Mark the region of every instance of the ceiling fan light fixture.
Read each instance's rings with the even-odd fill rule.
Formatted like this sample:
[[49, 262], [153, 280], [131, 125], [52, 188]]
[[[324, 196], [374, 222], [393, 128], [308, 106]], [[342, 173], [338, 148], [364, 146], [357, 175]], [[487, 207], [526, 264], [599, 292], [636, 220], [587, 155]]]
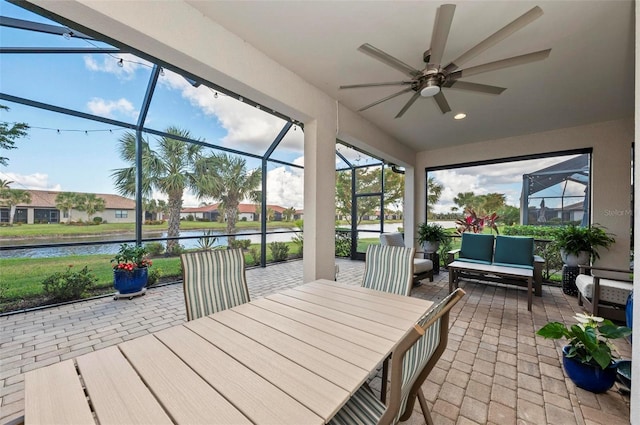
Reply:
[[465, 119], [466, 115], [465, 113], [459, 113], [457, 114], [453, 117], [453, 118], [457, 120]]
[[440, 92], [440, 87], [437, 85], [430, 85], [428, 82], [425, 87], [421, 89], [420, 94], [423, 97], [430, 97], [434, 96]]

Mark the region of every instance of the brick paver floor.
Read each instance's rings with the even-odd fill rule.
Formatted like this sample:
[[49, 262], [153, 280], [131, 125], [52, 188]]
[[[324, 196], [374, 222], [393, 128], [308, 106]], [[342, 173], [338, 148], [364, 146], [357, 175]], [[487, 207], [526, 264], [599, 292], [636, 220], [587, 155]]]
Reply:
[[[537, 338], [534, 333], [550, 319], [573, 324], [572, 316], [579, 310], [575, 297], [565, 296], [559, 287], [543, 286], [543, 297], [534, 297], [532, 312], [527, 312], [525, 292], [517, 288], [473, 282], [460, 282], [467, 294], [452, 312], [448, 347], [422, 388], [436, 424], [562, 424], [611, 425], [629, 423], [629, 396], [618, 391], [618, 384], [606, 393], [597, 395], [576, 388], [564, 373], [561, 364], [561, 343]], [[145, 296], [129, 300], [114, 301], [111, 297], [91, 300], [58, 307], [0, 317], [0, 425], [22, 415], [24, 405], [23, 376], [25, 372], [185, 322], [184, 302], [181, 285], [175, 284], [150, 289]], [[255, 299], [302, 283], [302, 262], [298, 261], [246, 271], [251, 298]], [[448, 277], [442, 270], [433, 283], [426, 281], [412, 291], [412, 296], [438, 301], [448, 293]], [[338, 282], [360, 284], [364, 263], [338, 259], [339, 270]], [[618, 349], [623, 358], [630, 358], [631, 350], [627, 341], [619, 340]], [[425, 424], [417, 402], [416, 410], [407, 424]], [[379, 380], [371, 385], [379, 389]]]

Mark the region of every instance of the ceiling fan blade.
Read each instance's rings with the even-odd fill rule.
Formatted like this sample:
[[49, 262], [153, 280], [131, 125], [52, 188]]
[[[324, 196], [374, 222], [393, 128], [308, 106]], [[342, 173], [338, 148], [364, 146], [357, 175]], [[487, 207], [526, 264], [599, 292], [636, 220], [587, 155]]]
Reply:
[[386, 97], [370, 104], [359, 109], [358, 112], [361, 112], [374, 106], [383, 102], [391, 99], [405, 93], [409, 92], [413, 90], [411, 87], [405, 89]]
[[488, 85], [469, 82], [462, 81], [458, 80], [453, 80], [444, 84], [443, 87], [448, 87], [453, 88], [484, 93], [498, 95], [502, 93], [506, 88]]
[[444, 52], [450, 29], [456, 6], [452, 4], [446, 4], [439, 7], [437, 11], [431, 41], [430, 63], [441, 65], [442, 57]]
[[420, 76], [422, 74], [421, 71], [414, 68], [397, 59], [377, 48], [367, 43], [365, 43], [358, 48], [358, 50], [374, 58], [379, 60], [392, 67], [408, 75], [413, 78]]
[[444, 115], [445, 114], [451, 111], [451, 109], [442, 91], [433, 96], [433, 98]]
[[445, 73], [451, 73], [470, 60], [479, 54], [506, 38], [510, 35], [521, 29], [541, 16], [542, 16], [543, 12], [541, 8], [537, 6], [535, 7], [493, 34], [469, 50], [445, 67]]
[[385, 86], [406, 85], [411, 84], [414, 82], [412, 81], [399, 81], [397, 82], [391, 82], [371, 83], [359, 84], [347, 85], [343, 85], [338, 88], [342, 89], [360, 88], [369, 87]]
[[395, 119], [402, 117], [404, 114], [413, 104], [420, 96], [420, 92], [416, 92], [409, 100], [399, 112], [395, 117]]
[[464, 69], [450, 74], [450, 78], [454, 80], [460, 78], [476, 75], [482, 73], [501, 69], [546, 59], [549, 56], [551, 49], [547, 49], [540, 51], [526, 54], [509, 58], [488, 63]]

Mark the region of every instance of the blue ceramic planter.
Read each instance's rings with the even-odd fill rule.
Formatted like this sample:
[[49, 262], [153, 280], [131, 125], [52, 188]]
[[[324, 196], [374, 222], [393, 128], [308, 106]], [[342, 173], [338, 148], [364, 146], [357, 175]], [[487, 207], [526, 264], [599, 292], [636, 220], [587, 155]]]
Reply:
[[130, 272], [123, 270], [114, 270], [114, 288], [121, 294], [126, 294], [138, 292], [147, 284], [148, 276], [148, 268], [137, 268]]
[[616, 380], [617, 364], [613, 363], [604, 370], [598, 366], [594, 366], [582, 363], [578, 360], [566, 357], [570, 347], [566, 345], [563, 349], [563, 364], [568, 376], [578, 387], [594, 393], [601, 393], [605, 392], [611, 388]]

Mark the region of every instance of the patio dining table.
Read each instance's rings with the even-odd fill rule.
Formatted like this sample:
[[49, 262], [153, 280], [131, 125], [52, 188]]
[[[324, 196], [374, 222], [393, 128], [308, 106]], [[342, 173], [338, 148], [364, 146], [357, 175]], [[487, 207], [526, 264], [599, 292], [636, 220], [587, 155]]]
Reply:
[[200, 423], [215, 424], [326, 424], [389, 355], [395, 346], [432, 305], [431, 301], [391, 294], [325, 280], [318, 280], [208, 316], [72, 359], [28, 372], [25, 376], [25, 424], [172, 424]]

